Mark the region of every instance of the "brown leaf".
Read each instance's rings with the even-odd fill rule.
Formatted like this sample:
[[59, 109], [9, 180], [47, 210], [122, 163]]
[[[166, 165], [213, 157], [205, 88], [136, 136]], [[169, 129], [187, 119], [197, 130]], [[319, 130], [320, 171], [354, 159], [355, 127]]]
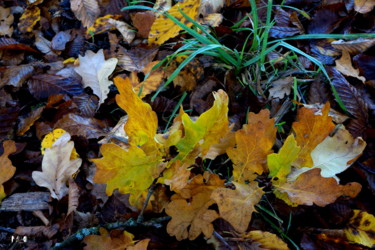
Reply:
[[48, 238], [49, 239], [50, 239], [57, 233], [59, 229], [59, 225], [57, 224], [55, 224], [51, 226], [29, 226], [31, 227], [21, 226], [17, 227], [14, 233], [15, 234], [23, 236], [35, 237], [39, 237], [43, 236]]
[[21, 136], [29, 130], [31, 126], [33, 126], [35, 121], [36, 121], [40, 118], [42, 113], [45, 108], [45, 106], [42, 106], [30, 112], [27, 117], [22, 118], [18, 125], [17, 134], [19, 136]]
[[87, 28], [93, 25], [97, 17], [99, 16], [100, 12], [99, 5], [97, 1], [98, 0], [72, 0], [70, 1], [71, 9], [77, 18], [77, 19], [81, 21], [83, 26]]
[[347, 41], [342, 40], [334, 41], [330, 44], [335, 48], [339, 49], [342, 51], [346, 51], [350, 53], [351, 54], [357, 54], [361, 53], [365, 51], [369, 48], [373, 46], [375, 43], [375, 39], [368, 39], [360, 38], [358, 39]]
[[375, 5], [375, 0], [355, 0], [354, 3], [354, 7], [355, 11], [356, 11], [362, 14], [365, 14], [372, 11]]
[[107, 230], [101, 227], [99, 230], [100, 234], [101, 235], [92, 235], [86, 236], [83, 240], [83, 241], [87, 246], [84, 247], [85, 250], [100, 250], [104, 249], [119, 250], [126, 249], [130, 246], [135, 244], [133, 242], [134, 235], [131, 234], [126, 231], [114, 230], [110, 232], [112, 233], [108, 233]]
[[351, 58], [349, 52], [346, 51], [342, 51], [342, 55], [340, 59], [335, 61], [336, 65], [336, 69], [344, 75], [354, 77], [358, 79], [364, 83], [366, 80], [363, 76], [359, 76], [359, 69], [355, 69], [352, 64]]
[[5, 85], [10, 85], [16, 87], [21, 87], [24, 82], [32, 75], [34, 71], [34, 67], [30, 65], [19, 65], [21, 66], [17, 66], [8, 68], [0, 81], [0, 87], [2, 87]]
[[252, 214], [255, 210], [255, 206], [260, 200], [264, 192], [258, 186], [257, 182], [250, 182], [250, 184], [232, 183], [236, 186], [236, 190], [232, 190], [227, 188], [218, 188], [213, 191], [211, 195], [211, 199], [212, 199], [218, 204], [220, 216], [231, 224], [237, 232], [243, 233], [247, 230]]
[[0, 7], [0, 36], [6, 36], [4, 35], [11, 36], [13, 32], [13, 28], [11, 25], [13, 24], [14, 18], [12, 14], [11, 13], [11, 9], [9, 8], [5, 8], [1, 6]]
[[133, 15], [131, 15], [132, 22], [135, 28], [138, 30], [137, 35], [138, 37], [143, 38], [148, 38], [151, 27], [155, 19], [155, 13], [152, 11], [146, 11], [144, 12], [137, 12]]
[[158, 48], [156, 47], [136, 47], [129, 50], [122, 52], [120, 52], [120, 56], [118, 58], [118, 62], [119, 66], [128, 71], [133, 72], [133, 71], [140, 72], [144, 69], [144, 67], [150, 63], [158, 52]]
[[339, 196], [344, 195], [348, 196], [352, 198], [356, 197], [361, 190], [361, 186], [359, 183], [353, 182], [343, 185], [339, 185], [335, 179], [336, 178], [325, 178], [320, 175], [321, 169], [312, 169], [300, 175], [295, 182], [288, 182], [279, 184], [274, 182], [276, 188], [275, 193], [277, 197], [282, 199], [290, 205], [292, 206], [303, 205], [311, 205], [315, 204], [319, 206], [325, 206], [335, 201]]
[[282, 78], [272, 82], [272, 85], [273, 87], [269, 89], [270, 97], [276, 98], [280, 98], [281, 99], [285, 97], [283, 96], [287, 96], [290, 94], [292, 85], [293, 85], [294, 79], [293, 77], [289, 76], [288, 77]]
[[58, 121], [54, 125], [55, 128], [62, 128], [68, 132], [72, 135], [82, 136], [88, 139], [94, 138], [98, 138], [106, 135], [107, 130], [107, 126], [105, 123], [98, 120], [94, 118], [90, 118], [82, 117], [73, 113], [69, 113], [64, 116]]
[[72, 212], [76, 211], [79, 204], [79, 196], [80, 198], [79, 188], [78, 186], [72, 178], [70, 178], [69, 181], [69, 189], [68, 193], [69, 197], [68, 204], [68, 211], [66, 215], [67, 218]]
[[13, 39], [14, 38], [1, 37], [0, 40], [0, 49], [3, 50], [20, 50], [29, 51], [33, 52], [38, 53], [38, 51], [28, 46], [29, 45], [22, 44]]

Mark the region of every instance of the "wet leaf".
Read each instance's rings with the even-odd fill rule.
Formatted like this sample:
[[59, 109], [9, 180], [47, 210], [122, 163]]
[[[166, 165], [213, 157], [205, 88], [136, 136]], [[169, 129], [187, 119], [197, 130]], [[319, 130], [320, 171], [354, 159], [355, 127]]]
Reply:
[[[164, 15], [159, 14], [156, 18], [151, 28], [148, 39], [148, 44], [151, 45], [153, 44], [162, 45], [165, 41], [178, 35], [182, 28], [175, 23]], [[168, 10], [167, 12], [174, 17], [189, 27], [193, 26], [193, 23], [189, 22], [184, 18], [180, 12], [180, 10], [190, 17], [190, 18], [195, 19], [198, 13], [198, 9], [200, 5], [200, 1], [189, 0], [182, 3], [178, 3]]]
[[80, 63], [78, 67], [75, 68], [75, 70], [78, 74], [82, 76], [82, 80], [84, 87], [90, 87], [95, 95], [99, 97], [99, 105], [103, 103], [107, 97], [109, 91], [109, 87], [113, 82], [107, 79], [111, 75], [115, 68], [118, 60], [116, 58], [112, 58], [105, 60], [102, 48], [96, 54], [92, 51], [86, 51], [85, 57], [79, 56]]
[[30, 65], [19, 65], [21, 66], [17, 66], [9, 68], [5, 73], [0, 81], [0, 87], [4, 86], [5, 85], [10, 85], [16, 87], [21, 87], [24, 82], [32, 75], [34, 71], [34, 67]]
[[235, 132], [236, 143], [237, 147], [227, 149], [227, 153], [233, 164], [233, 176], [235, 182], [243, 183], [244, 181], [253, 180], [255, 177], [254, 173], [261, 174], [268, 171], [266, 164], [267, 155], [272, 153], [272, 147], [276, 138], [276, 129], [274, 126], [274, 119], [269, 119], [269, 111], [265, 109], [261, 111], [257, 114], [249, 113], [248, 118], [248, 124], [243, 125], [243, 128]]
[[29, 130], [31, 126], [33, 126], [35, 121], [36, 121], [40, 118], [45, 106], [42, 106], [30, 112], [27, 117], [25, 117], [19, 122], [17, 131], [17, 135], [21, 136]]
[[259, 188], [257, 182], [252, 182], [249, 184], [244, 184], [233, 182], [237, 189], [233, 190], [226, 188], [218, 188], [213, 191], [211, 195], [211, 199], [212, 199], [218, 204], [220, 217], [226, 220], [233, 226], [236, 231], [241, 233], [246, 231], [249, 225], [251, 218], [252, 214], [255, 210], [255, 206], [260, 200], [263, 194], [262, 188]]
[[366, 247], [373, 248], [375, 247], [375, 217], [371, 214], [363, 211], [357, 210], [353, 210], [354, 214], [350, 220], [348, 227], [344, 231], [345, 235], [349, 241], [366, 246]]
[[10, 154], [16, 152], [16, 148], [15, 143], [16, 142], [9, 140], [3, 142], [3, 147], [4, 151], [0, 157], [0, 203], [6, 196], [4, 189], [3, 183], [9, 180], [14, 174], [16, 170], [9, 158], [8, 158]]
[[242, 237], [250, 239], [255, 242], [260, 244], [259, 249], [281, 250], [288, 250], [289, 248], [287, 244], [283, 241], [275, 234], [258, 230], [254, 230], [247, 233], [242, 236]]
[[78, 170], [82, 162], [81, 158], [71, 159], [71, 155], [74, 148], [74, 142], [70, 141], [70, 136], [68, 133], [64, 133], [53, 143], [52, 147], [45, 149], [42, 165], [42, 171], [33, 171], [32, 177], [38, 186], [45, 187], [49, 189], [52, 197], [59, 200], [63, 197], [68, 193], [68, 189], [66, 185], [67, 180]]

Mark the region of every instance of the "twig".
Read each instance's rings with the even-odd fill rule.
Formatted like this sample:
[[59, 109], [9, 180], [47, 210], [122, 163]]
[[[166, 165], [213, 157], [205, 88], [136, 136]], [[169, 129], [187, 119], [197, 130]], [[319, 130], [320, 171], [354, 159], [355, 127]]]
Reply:
[[215, 231], [214, 230], [214, 234], [217, 239], [224, 244], [224, 245], [227, 249], [232, 250], [232, 248], [227, 242], [220, 234]]
[[153, 194], [154, 190], [156, 186], [156, 183], [157, 179], [155, 179], [153, 184], [150, 187], [148, 191], [146, 199], [144, 203], [141, 211], [137, 219], [137, 223], [142, 223], [144, 218], [143, 217], [144, 211], [146, 210], [147, 206], [152, 194]]
[[116, 229], [121, 228], [126, 228], [145, 227], [160, 228], [164, 226], [160, 223], [170, 220], [169, 215], [164, 217], [156, 218], [142, 223], [138, 223], [137, 221], [132, 218], [126, 221], [118, 221], [113, 223], [109, 223], [101, 226], [101, 225], [95, 227], [87, 228], [83, 228], [79, 230], [74, 234], [70, 236], [61, 243], [56, 243], [52, 250], [64, 249], [73, 244], [77, 241], [83, 240], [86, 236], [95, 234], [99, 234], [99, 227], [103, 227], [108, 230]]

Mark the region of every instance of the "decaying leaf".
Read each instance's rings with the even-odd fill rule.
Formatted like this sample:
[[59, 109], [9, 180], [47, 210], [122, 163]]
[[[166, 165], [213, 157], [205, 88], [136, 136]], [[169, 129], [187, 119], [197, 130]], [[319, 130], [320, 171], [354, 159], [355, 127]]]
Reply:
[[14, 20], [14, 16], [11, 13], [11, 9], [9, 8], [5, 8], [1, 6], [0, 7], [0, 36], [4, 36], [6, 35], [11, 36], [13, 32], [13, 27], [10, 25], [12, 25]]
[[59, 226], [58, 224], [54, 224], [50, 226], [29, 226], [31, 227], [25, 226], [21, 226], [17, 227], [14, 233], [17, 235], [22, 235], [24, 238], [25, 236], [32, 237], [46, 237], [49, 239], [51, 239], [59, 230]]
[[78, 74], [82, 76], [82, 81], [85, 87], [90, 87], [95, 95], [99, 97], [99, 105], [103, 103], [107, 96], [109, 92], [109, 86], [113, 83], [107, 79], [111, 75], [115, 68], [118, 60], [116, 58], [112, 58], [105, 60], [102, 48], [96, 54], [92, 51], [86, 51], [85, 57], [79, 56], [79, 60], [80, 62], [79, 66], [74, 69]]
[[335, 178], [339, 183], [339, 179], [336, 175], [344, 171], [361, 155], [363, 151], [366, 146], [366, 142], [361, 138], [353, 138], [349, 132], [343, 128], [339, 128], [332, 138], [329, 136], [323, 140], [320, 144], [315, 147], [311, 153], [311, 155], [313, 162], [313, 166], [310, 168], [306, 168], [306, 167], [295, 170], [292, 174], [288, 176], [288, 180], [293, 180], [302, 173], [307, 171], [311, 169], [317, 168], [321, 169], [321, 176], [327, 178]]
[[219, 208], [220, 217], [228, 221], [234, 228], [238, 232], [242, 233], [246, 231], [250, 222], [252, 214], [255, 210], [255, 206], [260, 200], [263, 194], [262, 188], [259, 188], [257, 182], [251, 182], [248, 184], [244, 184], [233, 182], [237, 189], [233, 190], [226, 188], [217, 188], [212, 192], [211, 197], [217, 204]]
[[254, 173], [261, 174], [268, 171], [266, 164], [267, 155], [273, 152], [271, 150], [276, 138], [276, 129], [274, 126], [274, 119], [269, 119], [269, 111], [266, 109], [261, 111], [257, 114], [249, 113], [248, 118], [248, 124], [243, 125], [243, 128], [235, 132], [236, 142], [237, 146], [234, 148], [228, 148], [227, 153], [233, 164], [233, 173], [234, 181], [241, 183], [248, 180], [253, 180], [255, 177]]
[[69, 193], [68, 207], [68, 211], [66, 216], [70, 216], [68, 215], [75, 211], [76, 211], [79, 204], [79, 197], [80, 195], [78, 186], [72, 178], [70, 178], [69, 181], [69, 188], [68, 195]]
[[97, 1], [98, 0], [71, 0], [70, 3], [71, 9], [77, 18], [77, 19], [81, 21], [83, 26], [87, 28], [94, 24], [95, 20], [99, 16], [100, 12], [99, 5]]
[[217, 175], [213, 174], [209, 175], [205, 175], [205, 183], [203, 176], [199, 175], [194, 178], [185, 188], [179, 191], [179, 193], [172, 196], [172, 200], [166, 208], [165, 212], [172, 217], [171, 221], [167, 224], [167, 232], [172, 236], [176, 236], [177, 240], [181, 240], [189, 238], [190, 240], [194, 240], [202, 233], [207, 237], [211, 236], [214, 229], [212, 223], [215, 219], [219, 218], [219, 216], [215, 210], [208, 209], [215, 202], [210, 198], [214, 189], [221, 187], [223, 187], [224, 181], [220, 179]]
[[342, 51], [342, 56], [340, 59], [335, 61], [336, 63], [336, 69], [346, 76], [351, 76], [356, 78], [360, 80], [364, 83], [366, 80], [363, 76], [359, 76], [359, 69], [355, 69], [352, 64], [351, 58], [349, 52], [345, 51]]
[[0, 203], [6, 196], [4, 189], [3, 183], [9, 180], [14, 174], [16, 170], [9, 158], [8, 158], [10, 154], [16, 152], [16, 148], [15, 143], [16, 142], [9, 140], [3, 142], [3, 147], [4, 151], [2, 155], [0, 157]]
[[325, 206], [335, 201], [340, 195], [345, 195], [353, 198], [357, 196], [361, 189], [361, 184], [354, 182], [348, 183], [345, 185], [339, 185], [335, 179], [336, 178], [325, 178], [320, 175], [321, 169], [312, 169], [300, 175], [295, 181], [282, 183], [281, 181], [274, 181], [273, 183], [276, 188], [274, 192], [277, 197], [285, 201], [289, 206], [306, 205], [311, 205], [315, 204], [319, 206]]
[[276, 235], [272, 233], [262, 231], [258, 230], [254, 230], [247, 233], [242, 236], [242, 237], [250, 239], [255, 242], [261, 244], [258, 249], [281, 250], [289, 250], [289, 248], [287, 244], [283, 241]]
[[348, 227], [344, 231], [345, 235], [349, 241], [366, 246], [366, 247], [373, 248], [375, 247], [375, 219], [374, 215], [368, 213], [363, 211], [357, 210], [353, 210], [354, 214], [350, 220]]
[[139, 82], [139, 79], [136, 73], [137, 72], [132, 72], [130, 76], [134, 91], [138, 94], [141, 90], [140, 98], [142, 98], [149, 94], [158, 89], [161, 84], [164, 77], [164, 71], [163, 71], [159, 68], [155, 70], [151, 71], [152, 69], [159, 61], [153, 61], [155, 62], [151, 62], [142, 69], [142, 71], [145, 75], [149, 74], [147, 78], [142, 82]]
[[42, 106], [30, 112], [30, 113], [28, 116], [21, 120], [19, 124], [18, 123], [17, 135], [21, 136], [29, 130], [31, 126], [33, 126], [35, 121], [36, 121], [40, 118], [45, 106]]
[[355, 11], [356, 11], [360, 13], [365, 14], [373, 10], [373, 9], [375, 5], [375, 0], [355, 0], [354, 3], [354, 7]]
[[[149, 34], [148, 41], [149, 45], [155, 44], [162, 45], [165, 41], [178, 35], [182, 28], [175, 23], [165, 15], [158, 15], [155, 20], [152, 26]], [[191, 27], [193, 23], [189, 22], [184, 18], [180, 12], [181, 11], [191, 18], [195, 19], [198, 13], [198, 9], [200, 5], [200, 0], [188, 0], [183, 3], [178, 3], [168, 10], [167, 12], [174, 17], [189, 27]]]
[[289, 76], [289, 77], [282, 78], [272, 82], [273, 87], [269, 89], [270, 95], [270, 97], [276, 98], [280, 98], [281, 99], [285, 97], [283, 96], [287, 96], [289, 95], [291, 91], [291, 87], [293, 86], [294, 78]]
[[32, 177], [38, 186], [45, 187], [49, 189], [52, 197], [59, 200], [63, 197], [68, 193], [68, 189], [66, 185], [67, 180], [78, 170], [82, 162], [81, 158], [72, 159], [71, 161], [70, 157], [74, 148], [74, 142], [70, 141], [70, 137], [69, 133], [63, 133], [61, 137], [56, 140], [50, 148], [46, 148], [45, 151], [42, 163], [42, 171], [33, 171]]
[[153, 59], [158, 52], [158, 48], [156, 47], [150, 47], [146, 48], [142, 47], [136, 47], [136, 48], [129, 50], [120, 52], [118, 57], [119, 63], [118, 61], [119, 66], [126, 70], [131, 72], [135, 71], [136, 72], [140, 72], [144, 71], [144, 68], [151, 63]]
[[20, 21], [18, 25], [19, 30], [23, 33], [30, 32], [32, 32], [34, 28], [34, 27], [40, 19], [41, 18], [40, 13], [40, 8], [36, 6], [27, 7], [25, 11], [20, 18]]
[[308, 109], [303, 107], [299, 109], [297, 118], [297, 122], [293, 123], [292, 127], [296, 135], [297, 144], [301, 149], [296, 160], [292, 165], [299, 168], [302, 167], [312, 167], [313, 165], [312, 159], [310, 155], [313, 149], [325, 139], [330, 133], [334, 129], [335, 125], [333, 124], [332, 119], [328, 114], [330, 109], [329, 102], [322, 108], [322, 115], [315, 115], [313, 110]]

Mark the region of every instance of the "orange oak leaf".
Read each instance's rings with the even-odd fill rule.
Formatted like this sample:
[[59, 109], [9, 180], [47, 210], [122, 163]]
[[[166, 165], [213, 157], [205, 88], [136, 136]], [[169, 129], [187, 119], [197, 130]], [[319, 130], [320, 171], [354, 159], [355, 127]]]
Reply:
[[130, 80], [127, 78], [115, 77], [114, 82], [119, 91], [120, 94], [116, 95], [116, 101], [119, 106], [127, 113], [129, 118], [125, 125], [125, 130], [129, 138], [129, 143], [132, 145], [137, 145], [141, 146], [149, 141], [154, 141], [154, 137], [156, 133], [158, 126], [158, 121], [156, 113], [152, 110], [150, 105], [142, 101], [133, 90]]
[[[151, 27], [151, 29], [149, 33], [148, 40], [149, 45], [155, 44], [162, 45], [165, 41], [178, 35], [182, 28], [166, 16], [161, 14], [156, 17], [154, 22]], [[168, 13], [189, 27], [190, 27], [194, 24], [186, 20], [180, 12], [181, 11], [191, 18], [195, 19], [198, 13], [198, 9], [200, 5], [200, 0], [188, 0], [183, 3], [177, 3], [166, 12]]]
[[109, 143], [104, 145], [99, 149], [104, 158], [94, 159], [90, 159], [96, 164], [97, 168], [94, 178], [94, 182], [101, 184], [107, 184], [106, 192], [109, 197], [116, 188], [122, 193], [130, 193], [130, 203], [135, 204], [144, 191], [147, 190], [155, 178], [159, 176], [163, 168], [161, 163], [162, 159], [159, 155], [148, 155], [140, 148], [138, 146], [130, 145], [127, 150], [126, 150], [114, 144]]
[[261, 174], [267, 171], [266, 160], [268, 154], [272, 153], [271, 149], [276, 139], [276, 129], [274, 126], [274, 118], [270, 119], [268, 110], [264, 109], [257, 114], [251, 113], [248, 114], [248, 124], [243, 125], [242, 129], [236, 131], [235, 136], [237, 145], [236, 147], [227, 149], [227, 154], [234, 164], [233, 175], [235, 182], [243, 182], [249, 180], [253, 180], [255, 177], [254, 173]]
[[334, 178], [325, 178], [320, 175], [321, 169], [312, 169], [300, 175], [296, 181], [283, 183], [278, 181], [272, 181], [276, 189], [274, 192], [277, 197], [285, 201], [289, 205], [293, 206], [302, 205], [311, 205], [315, 204], [322, 207], [334, 202], [340, 195], [345, 195], [353, 198], [357, 196], [361, 189], [361, 184], [354, 182], [352, 182], [345, 185], [339, 185]]
[[322, 109], [322, 115], [314, 115], [314, 111], [303, 107], [299, 109], [297, 119], [298, 121], [293, 123], [292, 128], [296, 135], [297, 144], [301, 149], [296, 160], [294, 161], [292, 165], [298, 168], [305, 167], [309, 167], [309, 168], [313, 166], [313, 162], [310, 153], [311, 155], [312, 150], [326, 138], [334, 128], [335, 126], [331, 118], [328, 114], [330, 110], [330, 106], [328, 102]]
[[172, 217], [171, 221], [167, 224], [167, 232], [172, 236], [176, 236], [177, 240], [182, 240], [188, 238], [192, 240], [196, 239], [202, 232], [207, 237], [211, 236], [213, 232], [213, 227], [212, 222], [219, 217], [216, 211], [208, 208], [215, 203], [210, 197], [215, 188], [224, 187], [224, 180], [220, 180], [218, 176], [214, 174], [208, 174], [207, 172], [203, 175], [206, 177], [199, 175], [192, 179], [189, 184], [184, 187], [179, 193], [172, 196], [172, 201], [167, 206], [165, 212]]
[[9, 180], [14, 174], [16, 170], [9, 158], [8, 158], [10, 154], [11, 154], [17, 151], [16, 150], [15, 142], [10, 140], [7, 140], [3, 142], [3, 147], [4, 151], [2, 155], [0, 157], [0, 201], [6, 197], [5, 191], [4, 190], [3, 183]]
[[252, 214], [255, 210], [254, 206], [259, 202], [264, 192], [258, 186], [257, 182], [251, 182], [248, 184], [244, 184], [233, 182], [237, 189], [233, 190], [226, 188], [217, 188], [212, 192], [211, 197], [218, 205], [219, 209], [220, 217], [227, 221], [233, 226], [235, 230], [241, 233], [245, 232], [248, 227]]

